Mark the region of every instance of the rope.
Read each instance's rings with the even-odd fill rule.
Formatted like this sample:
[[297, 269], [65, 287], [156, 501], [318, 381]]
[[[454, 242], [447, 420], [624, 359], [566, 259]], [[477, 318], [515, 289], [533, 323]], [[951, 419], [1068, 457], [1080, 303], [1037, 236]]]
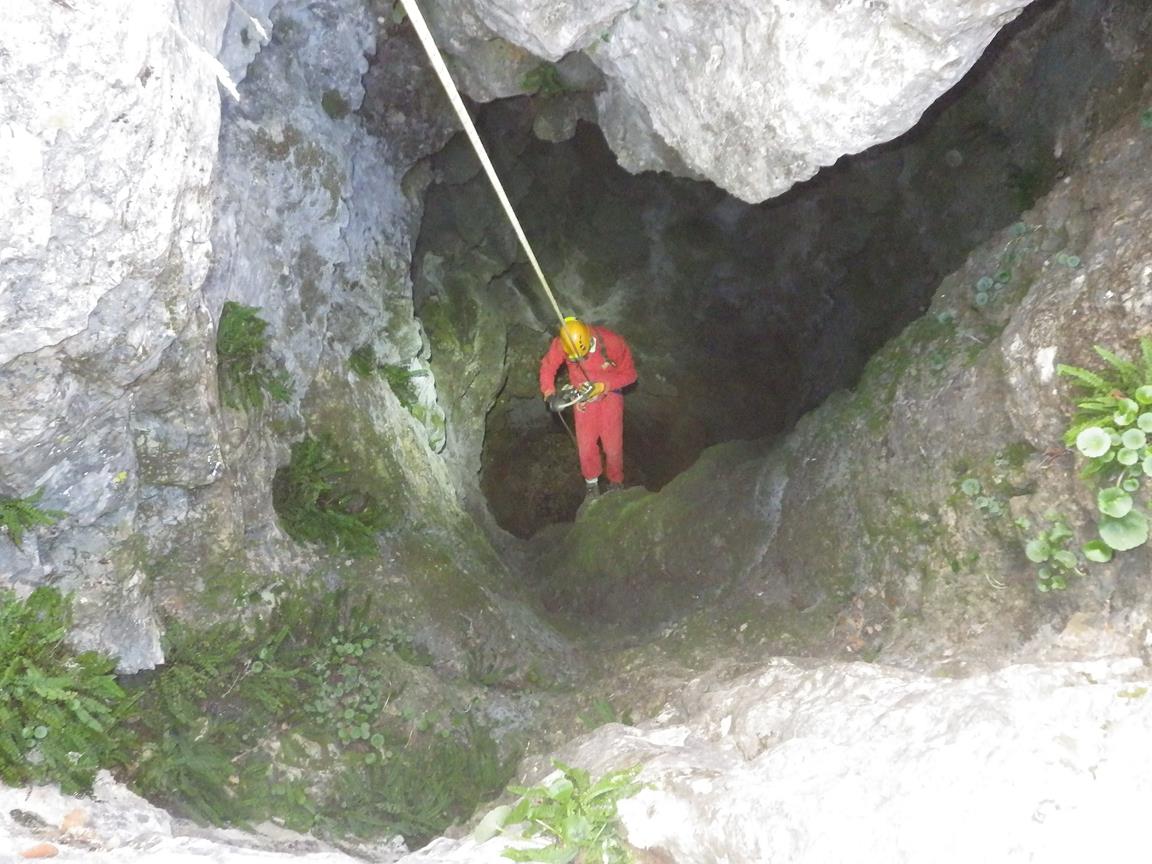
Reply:
[[421, 13], [414, 0], [399, 0], [413, 25], [452, 105], [455, 110], [525, 252], [562, 326], [564, 317], [492, 164], [475, 127], [452, 80], [443, 58]]

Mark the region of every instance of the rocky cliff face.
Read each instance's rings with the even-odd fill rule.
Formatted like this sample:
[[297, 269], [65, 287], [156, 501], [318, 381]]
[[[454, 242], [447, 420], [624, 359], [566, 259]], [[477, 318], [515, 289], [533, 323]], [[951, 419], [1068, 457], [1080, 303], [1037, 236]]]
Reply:
[[[55, 541], [41, 548], [33, 535], [19, 551], [5, 540], [0, 569], [8, 577], [37, 583], [51, 577], [103, 610], [81, 641], [121, 649], [132, 669], [159, 659], [158, 637], [142, 572], [132, 565], [130, 549], [141, 499], [139, 458], [136, 446], [138, 404], [161, 397], [156, 371], [185, 331], [207, 329], [200, 291], [212, 261], [213, 181], [220, 124], [219, 67], [215, 58], [229, 6], [225, 0], [158, 3], [121, 2], [96, 8], [59, 3], [20, 5], [7, 11], [3, 79], [3, 245], [0, 249], [0, 349], [4, 408], [0, 422], [4, 493], [22, 498], [44, 487], [46, 503], [70, 514]], [[210, 455], [198, 463], [170, 469], [211, 479], [222, 465]], [[189, 358], [207, 369], [203, 355]]]
[[[67, 513], [57, 526], [26, 534], [21, 547], [4, 540], [0, 568], [6, 581], [26, 586], [48, 582], [79, 596], [77, 642], [117, 653], [125, 672], [147, 667], [160, 660], [159, 613], [197, 615], [209, 593], [245, 590], [311, 573], [339, 581], [347, 566], [287, 537], [274, 510], [276, 479], [288, 473], [293, 441], [322, 440], [336, 464], [356, 477], [360, 502], [386, 502], [378, 523], [391, 529], [392, 567], [429, 573], [422, 545], [451, 547], [458, 577], [496, 587], [507, 575], [485, 538], [456, 502], [475, 483], [444, 460], [445, 427], [407, 274], [423, 181], [407, 169], [447, 138], [446, 117], [408, 37], [379, 40], [388, 61], [366, 78], [381, 22], [360, 3], [207, 3], [131, 4], [96, 15], [62, 3], [20, 8], [6, 40], [5, 177], [9, 184], [2, 268], [3, 494], [24, 499], [43, 489], [42, 507]], [[257, 365], [267, 390], [255, 405], [228, 399], [219, 329], [227, 303], [249, 308], [264, 328]], [[461, 665], [456, 623], [439, 633], [439, 644]], [[389, 568], [378, 561], [352, 567], [370, 581]]]
[[[549, 602], [630, 632], [679, 614], [684, 619], [664, 634], [688, 649], [707, 619], [724, 621], [728, 638], [787, 651], [837, 651], [921, 666], [968, 668], [1046, 649], [1054, 634], [1064, 633], [1072, 652], [1146, 651], [1149, 637], [1148, 547], [1143, 545], [1104, 564], [1076, 563], [1067, 591], [1037, 592], [1038, 567], [1024, 556], [1025, 545], [1061, 521], [1075, 533], [1070, 549], [1095, 538], [1098, 517], [1093, 487], [1078, 478], [1084, 466], [1062, 440], [1073, 412], [1075, 392], [1057, 372], [1057, 363], [1099, 367], [1095, 344], [1139, 358], [1139, 338], [1149, 334], [1147, 203], [1152, 196], [1143, 167], [1152, 146], [1146, 119], [1135, 108], [1090, 149], [1050, 196], [970, 255], [964, 266], [944, 280], [927, 313], [876, 354], [855, 389], [838, 393], [803, 419], [783, 443], [734, 444], [712, 450], [657, 496], [630, 489], [591, 506], [559, 546], [553, 533], [539, 545], [557, 555]], [[727, 595], [732, 573], [741, 574], [743, 587]]]
[[[846, 153], [856, 153], [899, 135], [915, 123], [926, 108], [965, 74], [994, 36], [1029, 4], [1024, 0], [958, 0], [923, 4], [899, 2], [736, 2], [696, 4], [657, 0], [634, 3], [510, 3], [487, 0], [453, 0], [433, 6], [435, 29], [459, 64], [461, 78], [472, 95], [482, 100], [534, 90], [531, 74], [543, 60], [555, 61], [577, 51], [591, 60], [604, 76], [604, 86], [596, 95], [596, 118], [622, 165], [631, 171], [658, 170], [711, 181], [744, 201], [756, 202], [778, 195]], [[581, 89], [579, 75], [571, 75], [570, 86]]]

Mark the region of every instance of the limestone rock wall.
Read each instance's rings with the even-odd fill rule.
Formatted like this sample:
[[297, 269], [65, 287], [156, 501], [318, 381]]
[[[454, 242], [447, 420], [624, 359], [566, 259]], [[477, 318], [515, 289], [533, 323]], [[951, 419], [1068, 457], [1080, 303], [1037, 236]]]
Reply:
[[[807, 415], [781, 445], [732, 445], [708, 451], [696, 466], [653, 497], [634, 489], [610, 496], [585, 512], [563, 542], [540, 543], [554, 564], [550, 602], [632, 633], [646, 624], [663, 623], [662, 635], [688, 650], [713, 631], [719, 647], [734, 641], [795, 651], [887, 658], [918, 666], [971, 668], [1046, 652], [1147, 651], [1152, 613], [1147, 578], [1150, 551], [1146, 544], [1100, 565], [1080, 561], [1066, 591], [1042, 593], [1036, 589], [1037, 567], [1024, 556], [1025, 544], [1061, 519], [1074, 531], [1073, 550], [1096, 535], [1096, 493], [1078, 476], [1083, 466], [1061, 438], [1074, 409], [1074, 392], [1055, 370], [1058, 363], [1098, 368], [1094, 344], [1139, 357], [1139, 337], [1149, 334], [1149, 185], [1146, 165], [1152, 142], [1139, 108], [1152, 95], [1147, 85], [1131, 110], [1079, 160], [1076, 170], [1021, 219], [972, 252], [964, 266], [945, 279], [926, 314], [874, 356], [854, 390], [841, 392]], [[730, 593], [724, 583], [731, 573], [742, 573], [743, 587]], [[643, 591], [645, 604], [629, 602]]]
[[[415, 318], [408, 270], [427, 172], [408, 169], [446, 140], [453, 127], [415, 44], [372, 6], [350, 0], [299, 2], [125, 4], [96, 15], [64, 3], [22, 4], [4, 35], [4, 134], [17, 143], [0, 157], [1, 217], [12, 227], [0, 242], [0, 352], [0, 496], [26, 497], [43, 488], [42, 506], [67, 513], [57, 525], [28, 532], [21, 548], [0, 537], [0, 583], [23, 588], [47, 582], [77, 595], [76, 643], [116, 653], [126, 673], [160, 661], [160, 613], [199, 615], [207, 595], [319, 576], [331, 584], [353, 577], [374, 586], [390, 582], [390, 607], [445, 669], [463, 673], [478, 653], [521, 672], [564, 647], [531, 613], [501, 595], [508, 574], [488, 541], [457, 501], [462, 482], [443, 457], [446, 431], [422, 326]], [[304, 434], [326, 439], [388, 515], [381, 556], [351, 563], [288, 539], [273, 509], [275, 478]], [[227, 300], [257, 308], [267, 326], [266, 362], [289, 385], [288, 399], [241, 410], [223, 405], [218, 380], [216, 330]], [[380, 372], [359, 376], [349, 361], [355, 351], [367, 351]], [[367, 58], [385, 56], [371, 75]]]
[[[227, 0], [125, 0], [101, 5], [21, 2], [7, 8], [0, 44], [0, 324], [0, 492], [20, 498], [45, 488], [44, 506], [69, 512], [54, 542], [43, 548], [29, 535], [21, 553], [5, 540], [0, 569], [9, 578], [37, 581], [50, 577], [69, 589], [84, 589], [105, 611], [85, 637], [90, 644], [121, 644], [131, 666], [145, 665], [158, 657], [158, 638], [142, 588], [143, 574], [127, 563], [140, 495], [140, 457], [134, 443], [137, 402], [149, 400], [149, 381], [180, 334], [204, 320], [199, 290], [210, 265], [213, 175], [220, 118], [219, 68], [215, 59], [229, 6]], [[196, 463], [176, 470], [209, 478], [221, 469], [210, 453]]]
[[461, 81], [473, 97], [485, 100], [531, 89], [524, 78], [544, 60], [557, 61], [570, 52], [582, 52], [600, 68], [607, 81], [596, 99], [599, 122], [623, 166], [632, 171], [659, 170], [710, 180], [744, 201], [757, 202], [778, 195], [843, 156], [895, 138], [914, 125], [928, 106], [960, 80], [996, 34], [1028, 5], [1028, 0], [932, 0], [928, 2], [875, 2], [871, 0], [813, 3], [800, 1], [696, 3], [679, 0], [643, 0], [631, 3], [513, 3], [488, 0], [447, 0], [431, 5], [437, 33], [457, 61]]
[[[1012, 666], [996, 673], [955, 680], [916, 675], [871, 664], [834, 664], [817, 668], [780, 659], [729, 681], [707, 674], [687, 684], [655, 719], [631, 726], [612, 722], [563, 748], [555, 758], [588, 771], [593, 778], [637, 764], [646, 787], [618, 805], [621, 829], [637, 860], [706, 864], [714, 861], [860, 862], [1073, 861], [1101, 854], [1116, 860], [1139, 855], [1144, 846], [1140, 800], [1149, 793], [1151, 760], [1142, 742], [1152, 731], [1152, 706], [1146, 697], [1146, 669], [1132, 657], [1103, 662]], [[506, 849], [525, 846], [512, 832], [491, 840], [442, 839], [399, 860], [404, 864], [497, 863]], [[545, 781], [553, 768], [542, 761], [531, 782]]]

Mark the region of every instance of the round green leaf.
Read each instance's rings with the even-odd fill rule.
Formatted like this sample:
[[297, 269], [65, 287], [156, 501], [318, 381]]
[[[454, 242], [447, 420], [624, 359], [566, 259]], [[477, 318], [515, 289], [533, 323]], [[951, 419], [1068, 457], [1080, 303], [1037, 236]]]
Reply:
[[1062, 573], [1054, 573], [1051, 579], [1050, 583], [1053, 590], [1062, 590], [1066, 589], [1067, 585], [1066, 579]]
[[1076, 568], [1077, 562], [1075, 554], [1067, 550], [1057, 550], [1053, 556], [1053, 561], [1066, 569], [1072, 570]]
[[1029, 560], [1035, 563], [1042, 563], [1048, 561], [1052, 554], [1052, 550], [1048, 541], [1045, 537], [1039, 537], [1031, 540], [1026, 544], [1025, 553]]
[[986, 292], [976, 292], [974, 299], [975, 304], [980, 307], [986, 306], [991, 296]]
[[1076, 437], [1076, 448], [1085, 456], [1089, 458], [1097, 458], [1102, 456], [1110, 450], [1112, 445], [1111, 438], [1105, 430], [1098, 426], [1093, 426], [1083, 429]]
[[1016, 222], [1010, 228], [1010, 233], [1015, 237], [1020, 237], [1027, 233], [1027, 225], [1023, 222]]
[[995, 282], [999, 284], [1007, 284], [1011, 279], [1011, 271], [1003, 270], [997, 273], [995, 277]]
[[1122, 518], [1104, 517], [1099, 524], [1099, 531], [1100, 537], [1108, 546], [1117, 551], [1126, 551], [1137, 547], [1145, 543], [1148, 538], [1148, 522], [1144, 514], [1136, 510], [1132, 510]]
[[1152, 412], [1146, 412], [1139, 415], [1136, 422], [1137, 426], [1146, 433], [1152, 433]]
[[1132, 428], [1127, 430], [1122, 434], [1121, 439], [1122, 445], [1126, 448], [1134, 450], [1138, 450], [1146, 446], [1147, 442], [1147, 436], [1144, 431], [1137, 428]]
[[37, 725], [33, 732], [35, 738], [41, 740], [47, 737], [49, 733], [48, 727], [44, 725]]
[[1120, 488], [1114, 487], [1109, 487], [1100, 490], [1098, 494], [1098, 509], [1106, 515], [1117, 518], [1123, 518], [1131, 511], [1134, 503], [1132, 497]]
[[960, 485], [961, 491], [966, 495], [971, 497], [979, 494], [982, 488], [980, 481], [976, 478], [970, 477], [964, 479]]
[[1050, 590], [1048, 583], [1043, 579], [1038, 578], [1036, 583], [1036, 587], [1039, 592], [1045, 593]]
[[1112, 559], [1113, 555], [1113, 550], [1105, 543], [1101, 540], [1093, 540], [1083, 545], [1082, 550], [1084, 555], [1089, 561], [1097, 563], [1106, 563]]
[[1121, 483], [1121, 487], [1125, 492], [1132, 493], [1138, 491], [1140, 487], [1140, 482], [1138, 478], [1134, 477], [1128, 477]]
[[1142, 467], [1143, 473], [1147, 476], [1152, 477], [1152, 456], [1148, 456], [1143, 460]]
[[483, 843], [499, 834], [505, 824], [512, 809], [511, 805], [504, 804], [496, 807], [485, 815], [473, 831], [473, 840], [477, 843]]
[[1136, 417], [1135, 412], [1129, 412], [1121, 410], [1114, 413], [1113, 418], [1113, 422], [1118, 426], [1129, 426], [1135, 421]]
[[1081, 260], [1079, 256], [1073, 255], [1068, 255], [1065, 260], [1065, 265], [1071, 268], [1076, 268], [1080, 266]]
[[1127, 466], [1135, 465], [1140, 459], [1140, 454], [1135, 450], [1125, 448], [1120, 450], [1116, 455], [1116, 460], [1121, 464]]
[[1138, 388], [1133, 395], [1136, 401], [1141, 404], [1146, 405], [1152, 404], [1152, 383]]
[[983, 276], [977, 281], [976, 286], [977, 291], [982, 292], [988, 292], [993, 288], [994, 280], [988, 276]]

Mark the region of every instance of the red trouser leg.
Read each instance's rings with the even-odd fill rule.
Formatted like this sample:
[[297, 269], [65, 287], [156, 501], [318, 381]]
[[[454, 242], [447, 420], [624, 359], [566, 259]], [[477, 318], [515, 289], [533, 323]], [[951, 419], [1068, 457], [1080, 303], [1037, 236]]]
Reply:
[[598, 412], [599, 402], [584, 406], [577, 406], [573, 411], [581, 472], [587, 482], [595, 481], [601, 475], [601, 454], [598, 446], [599, 432]]
[[623, 483], [623, 398], [620, 394], [612, 393], [595, 402], [575, 410], [575, 426], [582, 474], [586, 480], [594, 480], [600, 476], [602, 463], [599, 443], [603, 444], [607, 465], [606, 473], [609, 483]]
[[610, 393], [597, 404], [601, 407], [601, 418], [600, 437], [604, 450], [606, 465], [606, 475], [609, 483], [618, 484], [622, 483], [624, 478], [623, 459], [623, 396], [617, 393]]

